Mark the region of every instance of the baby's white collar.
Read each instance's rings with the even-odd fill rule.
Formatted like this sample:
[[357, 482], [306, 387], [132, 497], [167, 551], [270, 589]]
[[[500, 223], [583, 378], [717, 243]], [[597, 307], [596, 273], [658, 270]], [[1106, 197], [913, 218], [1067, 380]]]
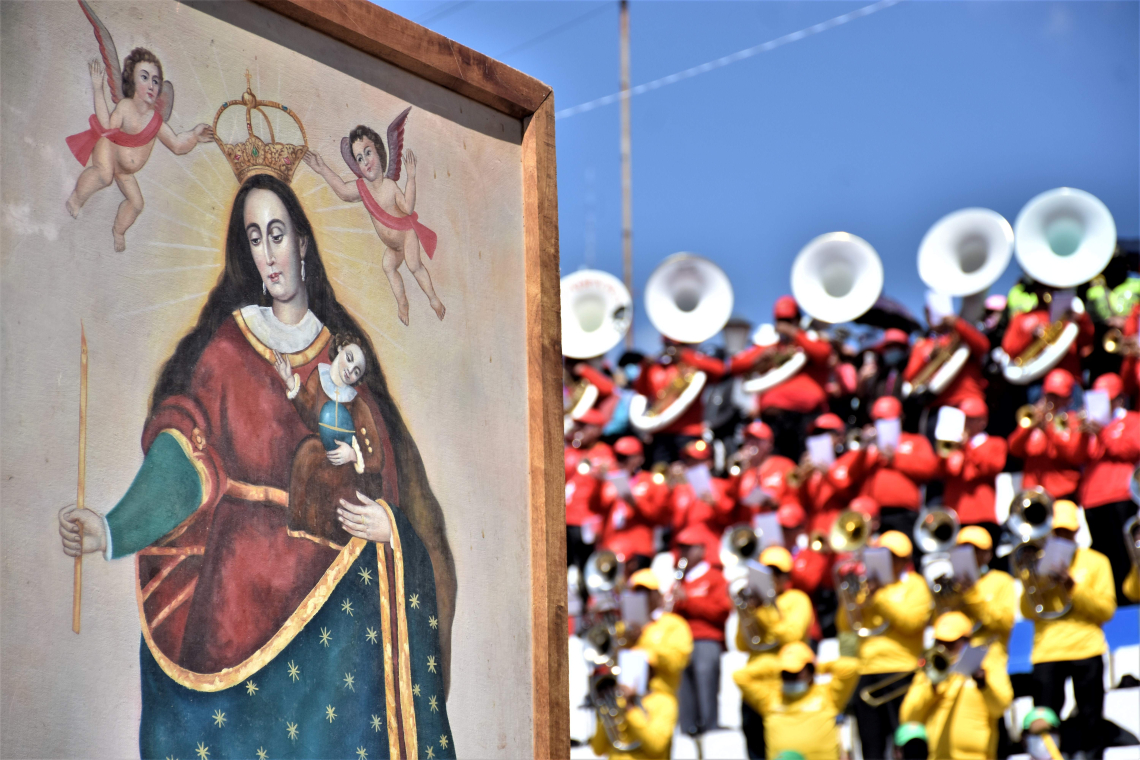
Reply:
[[331, 374], [331, 364], [321, 363], [317, 367], [322, 387], [328, 397], [333, 400], [343, 403], [349, 403], [356, 397], [357, 393], [353, 387], [337, 385], [333, 380]]

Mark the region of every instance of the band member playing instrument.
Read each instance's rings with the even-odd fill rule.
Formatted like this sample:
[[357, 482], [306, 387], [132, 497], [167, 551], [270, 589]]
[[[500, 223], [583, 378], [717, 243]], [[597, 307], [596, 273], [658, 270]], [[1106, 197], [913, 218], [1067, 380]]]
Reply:
[[[797, 460], [802, 452], [805, 433], [809, 419], [827, 408], [827, 395], [824, 388], [831, 370], [830, 361], [833, 350], [828, 342], [799, 328], [800, 310], [793, 296], [785, 295], [776, 300], [774, 310], [775, 328], [781, 337], [777, 348], [787, 349], [791, 346], [803, 351], [809, 361], [804, 369], [789, 379], [761, 395], [759, 401], [762, 417], [771, 427], [775, 435], [775, 449], [781, 455]], [[755, 368], [774, 347], [754, 346], [735, 355], [728, 364], [731, 374], [740, 374]]]
[[881, 339], [871, 350], [864, 353], [863, 360], [858, 372], [857, 393], [860, 398], [877, 398], [883, 396], [901, 397], [904, 371], [908, 361], [909, 347], [909, 334], [898, 328], [889, 328], [884, 331]]
[[617, 393], [617, 385], [612, 377], [606, 372], [587, 361], [579, 361], [563, 358], [568, 364], [570, 374], [574, 377], [585, 381], [598, 389], [598, 396], [592, 407], [584, 413], [575, 415], [574, 419], [586, 424], [595, 425], [604, 429], [620, 399]]
[[672, 490], [672, 522], [674, 533], [678, 535], [688, 527], [695, 526], [701, 529], [707, 541], [707, 560], [719, 566], [720, 535], [731, 524], [736, 506], [733, 485], [728, 479], [709, 476], [709, 491], [699, 494], [693, 485], [684, 479], [683, 469], [707, 465], [712, 455], [712, 448], [704, 440], [698, 439], [687, 444], [681, 451], [681, 466], [674, 469], [680, 470], [682, 480]]
[[1104, 426], [1093, 420], [1086, 420], [1081, 426], [1087, 440], [1088, 462], [1081, 477], [1076, 500], [1083, 506], [1092, 540], [1092, 547], [1107, 556], [1111, 564], [1116, 585], [1118, 604], [1127, 604], [1121, 586], [1133, 565], [1123, 535], [1123, 524], [1136, 513], [1136, 505], [1130, 497], [1130, 480], [1140, 458], [1140, 412], [1127, 410], [1121, 377], [1111, 372], [1096, 378], [1093, 389], [1106, 393], [1111, 401], [1112, 420]]
[[648, 568], [655, 553], [654, 528], [668, 524], [670, 504], [670, 493], [663, 476], [642, 469], [645, 459], [642, 443], [631, 435], [617, 439], [613, 447], [616, 463], [615, 473], [625, 473], [618, 479], [611, 478], [602, 485], [598, 501], [603, 522], [597, 545], [601, 549], [613, 551], [621, 561], [636, 569]]
[[[742, 679], [755, 680], [754, 672], [768, 672], [774, 683], [776, 674], [771, 672], [773, 663], [778, 660], [780, 647], [793, 642], [807, 642], [814, 615], [811, 601], [807, 594], [792, 586], [791, 574], [794, 560], [788, 550], [781, 546], [769, 546], [760, 555], [759, 562], [772, 572], [777, 594], [774, 605], [760, 604], [749, 613], [752, 617], [751, 626], [742, 622], [737, 626], [736, 644], [740, 651], [749, 652], [748, 665], [733, 676], [739, 684]], [[767, 758], [763, 718], [747, 701], [742, 701], [742, 726], [749, 758]], [[746, 639], [746, 629], [760, 637], [764, 646], [771, 647], [765, 651], [756, 651]]]
[[845, 508], [852, 497], [857, 494], [865, 472], [867, 452], [865, 447], [858, 450], [844, 450], [846, 426], [836, 414], [825, 413], [815, 419], [810, 430], [813, 434], [829, 434], [836, 451], [841, 452], [832, 464], [825, 469], [812, 462], [805, 451], [795, 472], [787, 476], [793, 481], [789, 485], [798, 486], [798, 501], [803, 505], [809, 516], [810, 533], [826, 535], [838, 514]]
[[[874, 441], [867, 447], [866, 472], [860, 490], [861, 495], [872, 497], [879, 505], [879, 520], [883, 530], [896, 530], [906, 535], [912, 535], [918, 511], [923, 499], [921, 485], [938, 474], [939, 460], [926, 436], [901, 431], [896, 446], [888, 442]], [[875, 401], [871, 409], [871, 420], [901, 420], [903, 404], [894, 396], [882, 396]]]
[[1029, 488], [1040, 485], [1054, 498], [1068, 498], [1075, 494], [1080, 478], [1080, 467], [1087, 457], [1083, 438], [1076, 425], [1067, 425], [1061, 412], [1071, 405], [1075, 377], [1064, 369], [1054, 369], [1046, 375], [1043, 387], [1044, 396], [1037, 403], [1032, 416], [1028, 421], [1020, 422], [1018, 427], [1009, 437], [1009, 452], [1024, 460], [1023, 488]]
[[[1036, 306], [1030, 311], [1014, 314], [1004, 335], [1001, 347], [1010, 358], [1017, 357], [1045, 332], [1052, 322], [1048, 303], [1044, 296], [1049, 293], [1049, 288], [1033, 281], [1031, 288], [1036, 296]], [[1055, 366], [1056, 369], [1063, 369], [1076, 378], [1081, 376], [1080, 351], [1092, 343], [1096, 328], [1078, 298], [1073, 301], [1074, 310], [1067, 313], [1063, 318], [1068, 321], [1075, 321], [1079, 329], [1078, 334], [1069, 349]]]
[[1004, 438], [988, 435], [985, 431], [989, 420], [986, 402], [969, 396], [957, 405], [965, 416], [963, 440], [947, 457], [941, 459], [941, 472], [945, 486], [943, 498], [946, 507], [955, 511], [961, 525], [979, 525], [989, 533], [992, 544], [1000, 538], [1001, 530], [995, 513], [995, 480], [1006, 464], [1008, 445]]
[[[1080, 749], [1095, 757], [1101, 748], [1102, 733], [1098, 727], [1104, 704], [1103, 655], [1107, 648], [1102, 626], [1114, 616], [1116, 607], [1111, 566], [1107, 558], [1098, 551], [1078, 547], [1068, 570], [1055, 577], [1051, 589], [1039, 590], [1045, 615], [1060, 611], [1068, 599], [1072, 610], [1057, 618], [1047, 619], [1037, 612], [1030, 597], [1023, 592], [1020, 605], [1023, 617], [1034, 621], [1034, 640], [1032, 654], [1035, 705], [1048, 707], [1059, 713], [1065, 701], [1065, 681], [1071, 677], [1076, 704], [1075, 720], [1080, 737]], [[1077, 507], [1072, 501], [1060, 500], [1053, 503], [1052, 530], [1053, 536], [1073, 541], [1079, 528]]]
[[[652, 401], [668, 391], [681, 374], [685, 365], [704, 372], [710, 380], [717, 380], [726, 373], [725, 363], [718, 359], [705, 355], [682, 343], [663, 336], [663, 341], [666, 348], [665, 354], [658, 361], [646, 361], [633, 385], [634, 391]], [[650, 454], [651, 463], [674, 461], [681, 447], [702, 435], [704, 431], [704, 406], [698, 396], [674, 423], [654, 434]]]
[[566, 485], [565, 491], [567, 534], [567, 554], [568, 564], [577, 566], [583, 578], [587, 559], [594, 549], [596, 529], [592, 527], [596, 522], [595, 514], [600, 510], [601, 473], [615, 464], [614, 453], [608, 445], [600, 441], [601, 427], [593, 424], [577, 423], [568, 436], [564, 454]]
[[[648, 593], [652, 621], [641, 630], [631, 625], [626, 633], [636, 640], [635, 648], [645, 652], [650, 666], [648, 693], [626, 711], [621, 726], [623, 736], [640, 746], [630, 753], [617, 752], [610, 743], [600, 723], [590, 744], [594, 753], [615, 760], [667, 760], [671, 755], [672, 738], [677, 721], [677, 694], [682, 674], [692, 653], [693, 641], [688, 624], [677, 615], [666, 611], [658, 579], [651, 569], [643, 569], [629, 577], [629, 589]], [[627, 700], [633, 696], [626, 690]]]
[[994, 556], [992, 537], [982, 526], [973, 525], [960, 528], [957, 538], [958, 545], [973, 545], [977, 565], [981, 574], [977, 582], [964, 591], [961, 598], [961, 609], [978, 627], [971, 637], [971, 644], [977, 646], [989, 642], [993, 653], [1005, 662], [1008, 658], [1008, 647], [1015, 619], [1016, 592], [1013, 579], [1008, 573], [990, 568]]
[[958, 344], [967, 347], [971, 353], [969, 359], [946, 388], [930, 402], [929, 407], [955, 406], [966, 397], [974, 397], [984, 400], [986, 384], [982, 371], [982, 364], [990, 350], [990, 341], [962, 317], [948, 316], [936, 322], [931, 323], [931, 313], [928, 306], [926, 314], [930, 330], [929, 335], [918, 340], [913, 347], [903, 377], [908, 382], [913, 382], [937, 351], [953, 351]]
[[[978, 668], [972, 674], [931, 672], [929, 666], [916, 674], [900, 709], [900, 719], [905, 722], [920, 721], [926, 726], [930, 757], [960, 760], [989, 760], [996, 757], [998, 738], [997, 723], [1013, 700], [1013, 689], [1002, 658], [991, 648]], [[941, 614], [934, 624], [935, 643], [945, 648], [952, 661], [957, 659], [968, 644], [973, 623], [966, 615], [956, 610]]]
[[[700, 525], [689, 525], [674, 538], [680, 557], [688, 561], [683, 577], [673, 588], [673, 611], [686, 620], [692, 632], [693, 648], [691, 660], [683, 675], [680, 694], [680, 729], [700, 742], [699, 736], [717, 727], [720, 677], [720, 658], [725, 642], [725, 625], [733, 605], [728, 593], [728, 585], [720, 566], [719, 558], [706, 554], [710, 531]], [[713, 542], [719, 552], [719, 540], [713, 535]]]
[[1120, 375], [1124, 383], [1124, 391], [1134, 398], [1140, 397], [1140, 347], [1137, 342], [1140, 338], [1140, 302], [1133, 307], [1130, 315], [1124, 320], [1124, 325], [1121, 329], [1124, 356], [1121, 364]]
[[819, 673], [832, 675], [829, 683], [816, 682], [816, 660], [811, 648], [800, 640], [783, 645], [778, 656], [761, 661], [762, 666], [745, 668], [733, 676], [741, 689], [744, 702], [763, 717], [768, 758], [781, 757], [781, 753], [794, 751], [807, 760], [840, 760], [840, 745], [837, 718], [844, 710], [858, 679], [858, 662], [853, 658], [843, 658], [819, 664]]
[[746, 522], [758, 511], [771, 511], [796, 497], [795, 491], [788, 486], [786, 475], [795, 468], [795, 462], [774, 452], [774, 435], [770, 426], [758, 419], [747, 425], [744, 431], [745, 441], [742, 450], [750, 454], [737, 480], [737, 494], [739, 506], [737, 517]]
[[[859, 689], [875, 685], [888, 675], [907, 674], [914, 670], [923, 651], [923, 632], [931, 617], [933, 601], [925, 579], [913, 570], [911, 540], [898, 531], [887, 531], [879, 537], [878, 544], [891, 550], [894, 581], [882, 587], [872, 579], [868, 581], [870, 595], [865, 618], [872, 627], [887, 621], [888, 625], [882, 634], [862, 639], [859, 650]], [[887, 739], [899, 726], [899, 709], [904, 695], [900, 695], [875, 708], [860, 698], [855, 700], [854, 707], [864, 758], [885, 758]], [[838, 626], [840, 631], [851, 631], [845, 610], [840, 606]], [[910, 675], [900, 679], [900, 683], [906, 682]]]

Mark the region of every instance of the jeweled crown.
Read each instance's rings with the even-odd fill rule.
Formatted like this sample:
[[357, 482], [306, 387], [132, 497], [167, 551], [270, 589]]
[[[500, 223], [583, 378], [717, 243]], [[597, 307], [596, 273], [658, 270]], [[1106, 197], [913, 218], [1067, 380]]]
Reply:
[[[293, 174], [307, 151], [307, 139], [302, 122], [294, 112], [286, 106], [276, 102], [258, 99], [250, 88], [250, 72], [246, 71], [247, 89], [240, 99], [226, 101], [217, 111], [213, 124], [215, 141], [226, 157], [240, 184], [253, 175], [263, 173], [271, 174], [287, 183], [291, 181]], [[218, 120], [228, 107], [244, 105], [246, 110], [245, 119], [249, 138], [243, 143], [226, 143], [221, 140], [217, 131]], [[270, 121], [263, 108], [269, 107], [280, 110], [291, 116], [299, 128], [304, 144], [298, 145], [277, 142]], [[269, 131], [269, 143], [265, 142], [254, 133], [252, 125], [252, 114], [255, 110], [262, 116]]]

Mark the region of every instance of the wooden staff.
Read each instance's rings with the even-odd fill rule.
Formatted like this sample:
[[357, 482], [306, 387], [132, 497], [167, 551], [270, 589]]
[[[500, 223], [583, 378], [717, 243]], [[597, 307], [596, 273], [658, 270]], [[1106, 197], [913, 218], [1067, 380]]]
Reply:
[[[80, 394], [79, 457], [77, 494], [77, 510], [84, 510], [85, 494], [85, 468], [87, 413], [87, 390], [88, 356], [85, 332], [81, 321], [81, 361]], [[74, 567], [73, 614], [73, 630], [77, 635], [80, 630], [82, 580], [82, 542], [83, 538], [82, 523], [80, 523], [79, 539], [80, 552], [75, 558]]]

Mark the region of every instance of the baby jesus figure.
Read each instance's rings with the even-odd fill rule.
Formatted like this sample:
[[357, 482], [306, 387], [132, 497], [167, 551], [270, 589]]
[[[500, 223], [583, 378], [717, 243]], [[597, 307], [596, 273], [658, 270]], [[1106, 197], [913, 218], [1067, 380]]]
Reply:
[[295, 453], [290, 477], [288, 530], [291, 536], [308, 538], [341, 547], [356, 533], [351, 505], [358, 501], [358, 492], [376, 494], [381, 492], [379, 480], [385, 463], [381, 434], [369, 408], [354, 387], [365, 375], [367, 361], [356, 337], [338, 334], [329, 343], [330, 364], [321, 363], [303, 385], [286, 359], [275, 351], [275, 369], [286, 385], [288, 396], [304, 423], [314, 434], [302, 441]]

